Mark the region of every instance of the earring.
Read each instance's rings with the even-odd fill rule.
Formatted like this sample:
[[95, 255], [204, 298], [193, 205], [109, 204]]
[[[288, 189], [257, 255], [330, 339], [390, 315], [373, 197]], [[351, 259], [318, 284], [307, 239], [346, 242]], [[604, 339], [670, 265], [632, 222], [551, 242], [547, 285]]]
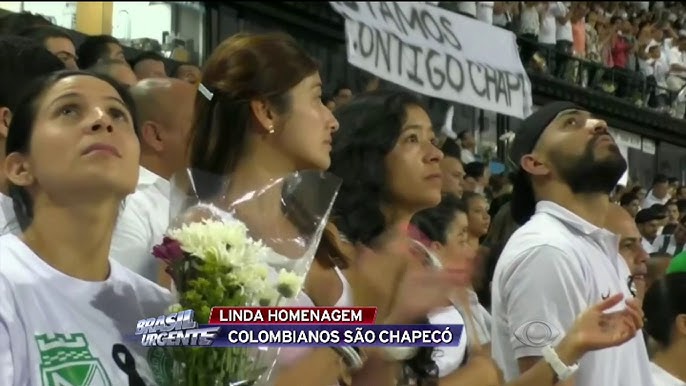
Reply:
[[273, 134], [274, 132], [274, 126], [273, 124], [269, 126], [268, 129], [267, 128], [269, 134]]

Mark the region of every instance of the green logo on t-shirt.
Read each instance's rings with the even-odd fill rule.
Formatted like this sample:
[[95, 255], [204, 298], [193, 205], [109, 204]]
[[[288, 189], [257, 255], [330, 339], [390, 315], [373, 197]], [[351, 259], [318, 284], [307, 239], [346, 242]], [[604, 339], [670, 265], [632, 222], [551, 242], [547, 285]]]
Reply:
[[155, 347], [148, 348], [147, 360], [156, 381], [158, 385], [168, 385], [172, 384], [173, 359], [169, 348], [159, 347]]
[[83, 333], [74, 333], [72, 334], [44, 334], [35, 336], [41, 359], [40, 369], [41, 369], [42, 386], [112, 386], [111, 382], [99, 359], [94, 357], [90, 351], [88, 341]]

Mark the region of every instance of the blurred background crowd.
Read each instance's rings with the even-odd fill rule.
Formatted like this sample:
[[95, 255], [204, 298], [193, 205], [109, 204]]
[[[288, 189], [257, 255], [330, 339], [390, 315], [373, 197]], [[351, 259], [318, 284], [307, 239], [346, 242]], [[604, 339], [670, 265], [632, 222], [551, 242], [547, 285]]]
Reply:
[[686, 63], [683, 53], [686, 49], [685, 7], [679, 2], [456, 2], [453, 6], [458, 12], [513, 31], [519, 35], [522, 60], [532, 69], [587, 87], [630, 100], [638, 106], [647, 106], [679, 118], [684, 116], [684, 95], [680, 94], [685, 84]]

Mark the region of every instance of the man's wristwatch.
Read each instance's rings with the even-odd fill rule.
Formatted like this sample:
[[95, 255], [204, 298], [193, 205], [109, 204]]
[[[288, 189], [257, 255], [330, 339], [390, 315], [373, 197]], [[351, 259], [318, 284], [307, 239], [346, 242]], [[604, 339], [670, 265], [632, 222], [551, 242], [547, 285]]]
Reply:
[[547, 346], [542, 349], [543, 358], [551, 367], [556, 374], [559, 381], [563, 381], [571, 377], [578, 369], [578, 364], [573, 364], [569, 366], [562, 362], [555, 350], [551, 346]]

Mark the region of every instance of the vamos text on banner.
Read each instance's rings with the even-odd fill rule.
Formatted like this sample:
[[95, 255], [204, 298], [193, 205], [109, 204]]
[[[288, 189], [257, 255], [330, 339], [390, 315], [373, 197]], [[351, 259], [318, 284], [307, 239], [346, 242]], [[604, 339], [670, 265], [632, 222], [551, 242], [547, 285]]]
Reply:
[[519, 57], [515, 35], [509, 31], [424, 3], [414, 2], [330, 2], [333, 8], [345, 18], [348, 62], [381, 78], [422, 94], [485, 109], [520, 118], [530, 115], [532, 103], [530, 82]]

